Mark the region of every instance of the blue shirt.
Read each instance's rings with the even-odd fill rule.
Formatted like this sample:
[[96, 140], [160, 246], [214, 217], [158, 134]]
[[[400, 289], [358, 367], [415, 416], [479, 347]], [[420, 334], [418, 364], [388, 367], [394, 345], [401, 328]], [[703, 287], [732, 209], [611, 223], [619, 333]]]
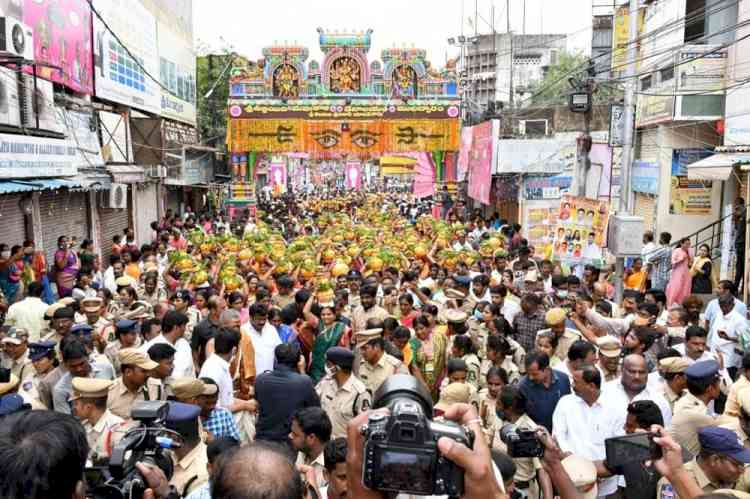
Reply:
[[207, 419], [203, 420], [203, 425], [204, 429], [212, 434], [216, 438], [230, 437], [240, 443], [240, 436], [238, 428], [230, 411], [224, 408], [219, 407], [215, 407]]
[[542, 384], [531, 382], [526, 374], [519, 383], [519, 390], [526, 398], [526, 413], [536, 423], [543, 426], [551, 433], [552, 429], [553, 414], [558, 402], [562, 397], [571, 393], [570, 381], [567, 375], [551, 368], [551, 383], [548, 389]]

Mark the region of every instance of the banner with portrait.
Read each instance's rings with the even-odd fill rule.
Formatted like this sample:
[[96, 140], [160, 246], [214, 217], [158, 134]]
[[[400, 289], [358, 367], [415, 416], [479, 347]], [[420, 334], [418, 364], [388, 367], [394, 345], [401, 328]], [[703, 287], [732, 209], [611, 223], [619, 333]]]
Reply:
[[609, 201], [575, 197], [570, 195], [564, 195], [561, 200], [556, 222], [553, 252], [553, 259], [570, 265], [585, 264], [602, 265], [602, 250], [606, 244], [606, 238], [609, 214]]

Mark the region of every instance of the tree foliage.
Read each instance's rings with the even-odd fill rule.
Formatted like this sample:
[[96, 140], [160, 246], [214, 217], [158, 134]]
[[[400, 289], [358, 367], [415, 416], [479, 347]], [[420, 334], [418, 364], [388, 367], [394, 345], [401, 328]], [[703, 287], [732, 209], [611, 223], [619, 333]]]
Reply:
[[[196, 85], [197, 95], [197, 123], [202, 142], [222, 148], [227, 128], [227, 105], [229, 94], [229, 79], [230, 71], [222, 72], [232, 56], [228, 54], [198, 56], [196, 63], [197, 69]], [[208, 98], [204, 97], [215, 84], [215, 88]], [[222, 80], [217, 82], [218, 77]]]
[[[588, 57], [582, 54], [563, 51], [558, 54], [557, 64], [547, 68], [543, 79], [531, 87], [530, 106], [537, 106], [567, 105], [569, 95], [572, 89], [569, 81], [570, 77], [576, 78], [582, 81], [587, 77], [586, 71], [588, 64]], [[594, 98], [594, 104], [604, 104], [620, 99], [622, 92], [618, 89], [606, 84], [597, 83]]]

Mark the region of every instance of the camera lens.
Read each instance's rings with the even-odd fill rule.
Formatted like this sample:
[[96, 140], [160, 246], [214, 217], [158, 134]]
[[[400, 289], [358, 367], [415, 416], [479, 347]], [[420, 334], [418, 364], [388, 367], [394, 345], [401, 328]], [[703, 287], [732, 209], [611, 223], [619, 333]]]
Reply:
[[411, 375], [400, 374], [389, 377], [380, 387], [375, 393], [373, 397], [373, 408], [376, 409], [386, 407], [390, 407], [392, 403], [399, 399], [409, 399], [419, 404], [424, 414], [427, 418], [432, 419], [433, 409], [433, 403], [430, 394], [418, 379]]

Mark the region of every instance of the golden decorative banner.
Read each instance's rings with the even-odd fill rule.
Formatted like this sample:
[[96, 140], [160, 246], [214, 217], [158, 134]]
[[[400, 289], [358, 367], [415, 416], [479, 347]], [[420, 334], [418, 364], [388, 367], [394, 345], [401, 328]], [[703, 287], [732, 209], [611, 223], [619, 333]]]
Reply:
[[238, 153], [254, 151], [271, 153], [294, 152], [305, 152], [317, 157], [339, 154], [361, 157], [375, 157], [390, 152], [412, 152], [457, 151], [460, 145], [460, 128], [458, 119], [444, 120], [377, 120], [348, 122], [344, 121], [326, 121], [293, 119], [279, 120], [259, 119], [231, 119], [229, 123], [228, 145], [231, 152]]

